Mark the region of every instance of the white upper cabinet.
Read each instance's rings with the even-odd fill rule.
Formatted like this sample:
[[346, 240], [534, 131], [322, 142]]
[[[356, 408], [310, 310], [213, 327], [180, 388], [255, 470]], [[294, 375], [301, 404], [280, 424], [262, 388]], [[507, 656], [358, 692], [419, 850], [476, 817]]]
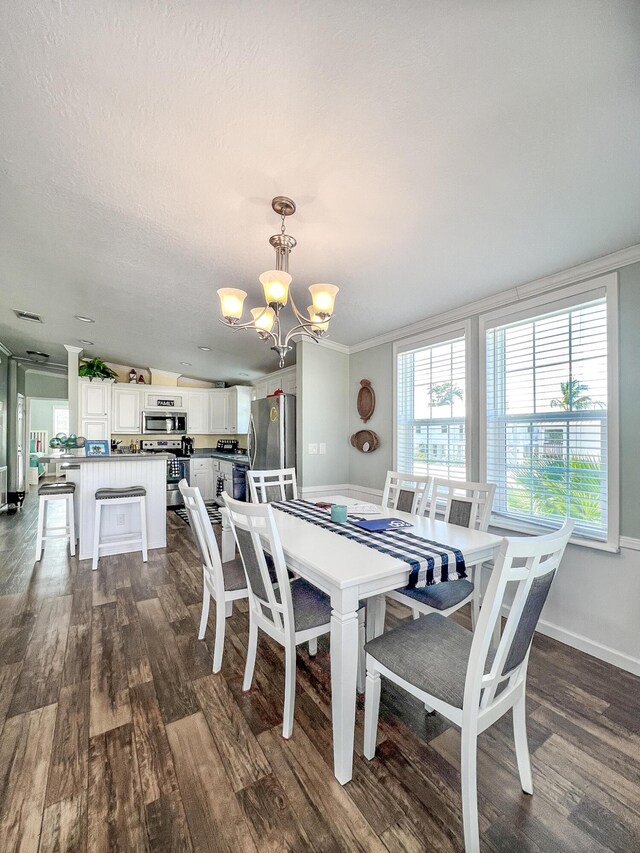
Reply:
[[114, 385], [112, 395], [112, 432], [126, 434], [137, 434], [141, 432], [141, 405], [143, 392], [139, 388], [133, 385]]
[[249, 386], [235, 386], [229, 390], [229, 399], [228, 432], [235, 434], [247, 434], [249, 431], [249, 425], [251, 410], [252, 388]]
[[80, 408], [80, 418], [109, 418], [112, 386], [112, 383], [97, 379], [92, 381], [85, 379], [80, 379], [80, 392], [79, 396]]
[[209, 400], [210, 404], [209, 411], [209, 428], [211, 434], [218, 434], [232, 432], [229, 428], [229, 415], [230, 389], [216, 389], [209, 392]]
[[186, 396], [187, 412], [187, 432], [190, 434], [208, 434], [211, 432], [210, 425], [210, 399], [211, 391], [200, 390], [191, 392]]
[[222, 389], [167, 389], [156, 386], [137, 386], [133, 384], [116, 384], [95, 380], [91, 384], [88, 380], [79, 379], [79, 433], [87, 438], [110, 438], [110, 434], [141, 434], [141, 412], [147, 408], [160, 408], [171, 400], [173, 404], [170, 408], [187, 412], [187, 433], [194, 435], [247, 434], [249, 430], [250, 409], [253, 390], [251, 386], [238, 386]]
[[295, 365], [264, 377], [255, 383], [253, 399], [261, 399], [273, 394], [278, 390], [282, 391], [286, 394], [297, 394], [297, 370]]

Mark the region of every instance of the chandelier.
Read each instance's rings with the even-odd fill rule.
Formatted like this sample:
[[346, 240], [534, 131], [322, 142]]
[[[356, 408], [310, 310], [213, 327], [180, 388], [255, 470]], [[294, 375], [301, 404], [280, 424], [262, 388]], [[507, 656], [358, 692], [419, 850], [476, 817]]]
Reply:
[[[285, 357], [293, 349], [292, 342], [297, 338], [308, 338], [316, 342], [327, 334], [334, 307], [335, 297], [339, 290], [337, 286], [325, 283], [309, 285], [312, 303], [307, 309], [308, 316], [302, 315], [296, 306], [290, 287], [293, 278], [288, 271], [290, 251], [296, 246], [295, 238], [285, 233], [285, 219], [296, 211], [295, 201], [283, 196], [277, 196], [272, 201], [272, 208], [281, 218], [281, 232], [272, 236], [269, 241], [275, 252], [275, 269], [269, 270], [258, 276], [264, 291], [265, 306], [251, 309], [252, 321], [241, 323], [246, 292], [235, 288], [221, 288], [217, 290], [220, 300], [222, 317], [221, 322], [236, 329], [253, 329], [261, 340], [272, 342], [271, 348], [279, 355], [279, 368], [284, 367]], [[281, 313], [288, 301], [297, 323], [284, 334], [281, 323]]]

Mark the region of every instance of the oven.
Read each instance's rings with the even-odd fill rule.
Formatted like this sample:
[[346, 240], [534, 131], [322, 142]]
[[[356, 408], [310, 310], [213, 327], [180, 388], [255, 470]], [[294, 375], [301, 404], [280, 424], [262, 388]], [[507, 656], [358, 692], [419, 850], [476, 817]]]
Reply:
[[184, 435], [187, 431], [187, 414], [183, 411], [149, 410], [143, 410], [142, 417], [141, 430], [143, 434]]

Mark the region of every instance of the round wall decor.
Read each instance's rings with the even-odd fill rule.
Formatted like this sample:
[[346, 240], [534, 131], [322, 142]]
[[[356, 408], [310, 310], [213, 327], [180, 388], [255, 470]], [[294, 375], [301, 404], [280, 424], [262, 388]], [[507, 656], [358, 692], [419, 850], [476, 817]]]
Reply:
[[357, 411], [362, 421], [366, 423], [371, 417], [375, 410], [375, 394], [371, 386], [370, 380], [362, 379], [360, 382], [361, 387], [357, 396]]
[[350, 439], [352, 446], [364, 453], [373, 452], [379, 445], [379, 438], [375, 432], [367, 429], [355, 432]]

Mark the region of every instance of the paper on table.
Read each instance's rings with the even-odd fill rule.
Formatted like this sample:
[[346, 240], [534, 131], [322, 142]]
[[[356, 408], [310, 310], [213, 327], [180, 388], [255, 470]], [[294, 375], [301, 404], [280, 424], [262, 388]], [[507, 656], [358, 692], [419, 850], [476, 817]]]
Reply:
[[375, 505], [370, 503], [359, 503], [355, 504], [348, 505], [348, 514], [355, 515], [377, 515], [381, 513], [381, 507]]

